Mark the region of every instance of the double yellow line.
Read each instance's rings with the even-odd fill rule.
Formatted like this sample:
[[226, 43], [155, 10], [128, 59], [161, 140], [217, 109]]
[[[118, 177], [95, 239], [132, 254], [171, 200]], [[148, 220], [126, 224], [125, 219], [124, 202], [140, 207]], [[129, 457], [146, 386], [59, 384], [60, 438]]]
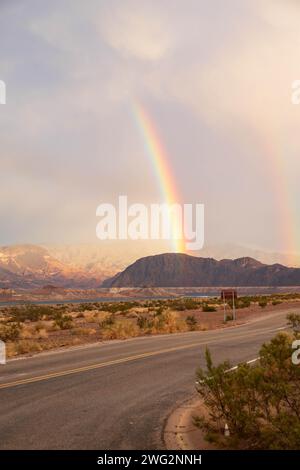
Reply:
[[[49, 374], [32, 377], [26, 379], [22, 379], [6, 383], [0, 384], [0, 389], [4, 389], [20, 385], [29, 384], [33, 383], [61, 377], [98, 369], [129, 362], [145, 358], [162, 355], [163, 354], [178, 351], [186, 350], [209, 344], [219, 339], [219, 336], [215, 336], [208, 338], [204, 341], [200, 341], [181, 346], [173, 347], [126, 357], [100, 363], [98, 363], [81, 367], [63, 371], [50, 373]], [[226, 341], [233, 339], [249, 338], [273, 331], [268, 329], [266, 330], [248, 332], [238, 335], [227, 335], [227, 338], [222, 338]]]
[[145, 358], [156, 356], [167, 353], [177, 351], [189, 349], [202, 345], [198, 342], [196, 343], [192, 343], [188, 345], [163, 349], [157, 351], [149, 352], [127, 357], [100, 363], [98, 363], [64, 371], [58, 372], [49, 373], [49, 374], [32, 377], [2, 384], [0, 384], [0, 389], [10, 388], [18, 385], [29, 384], [46, 380], [75, 374], [92, 370], [94, 370], [133, 361]]

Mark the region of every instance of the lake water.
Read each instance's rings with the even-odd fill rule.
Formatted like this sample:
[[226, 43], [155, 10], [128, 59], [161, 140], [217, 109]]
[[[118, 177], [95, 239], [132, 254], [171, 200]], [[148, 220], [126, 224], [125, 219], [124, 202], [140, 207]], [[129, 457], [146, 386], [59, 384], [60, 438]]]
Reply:
[[86, 299], [86, 298], [77, 299], [57, 300], [35, 300], [31, 301], [17, 300], [0, 302], [0, 306], [8, 306], [29, 304], [40, 305], [48, 305], [67, 304], [72, 303], [76, 304], [83, 303], [108, 302], [129, 302], [151, 300], [163, 300], [183, 298], [205, 298], [217, 296], [219, 294], [203, 294], [191, 293], [179, 297], [171, 296], [154, 296], [132, 297], [102, 297]]

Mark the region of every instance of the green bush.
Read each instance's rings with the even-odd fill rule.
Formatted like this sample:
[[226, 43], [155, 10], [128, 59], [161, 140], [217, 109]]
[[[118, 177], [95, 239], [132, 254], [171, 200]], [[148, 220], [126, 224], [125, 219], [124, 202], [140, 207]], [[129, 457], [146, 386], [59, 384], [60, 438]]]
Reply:
[[297, 332], [298, 331], [300, 330], [300, 315], [298, 314], [292, 313], [287, 315], [288, 325], [292, 327], [293, 330]]
[[30, 321], [35, 322], [44, 319], [50, 320], [56, 318], [57, 312], [62, 310], [66, 308], [65, 306], [57, 308], [56, 306], [38, 305], [28, 304], [23, 306], [12, 307], [8, 310], [8, 314], [13, 322], [21, 322]]
[[236, 308], [238, 309], [249, 308], [251, 305], [251, 300], [249, 298], [245, 298], [241, 297], [242, 298], [237, 299], [235, 303]]
[[[217, 366], [213, 364], [210, 352], [206, 350], [206, 370], [199, 369], [197, 373], [198, 382], [197, 389], [209, 413], [195, 419], [195, 425], [199, 427], [206, 433], [207, 437], [220, 447], [234, 448], [275, 450], [280, 449], [300, 449], [300, 366], [293, 364], [291, 357], [292, 353], [292, 342], [300, 336], [295, 331], [292, 336], [282, 332], [278, 334], [268, 343], [263, 345], [259, 353], [259, 361], [253, 365], [241, 364], [234, 370], [230, 370], [231, 366], [228, 361], [224, 362]], [[300, 316], [293, 315], [289, 320], [293, 325], [300, 325]], [[230, 431], [230, 437], [224, 437], [224, 426], [226, 422]]]

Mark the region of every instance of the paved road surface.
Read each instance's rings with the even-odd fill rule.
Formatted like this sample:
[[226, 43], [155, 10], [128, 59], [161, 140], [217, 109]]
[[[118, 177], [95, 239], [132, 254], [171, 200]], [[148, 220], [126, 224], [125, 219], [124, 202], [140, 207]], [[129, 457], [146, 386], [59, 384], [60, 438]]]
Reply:
[[195, 368], [204, 365], [204, 350], [208, 345], [216, 361], [230, 359], [233, 364], [256, 357], [261, 344], [286, 326], [286, 310], [242, 326], [212, 331], [140, 338], [125, 341], [101, 343], [91, 346], [41, 355], [30, 358], [11, 361], [6, 366], [0, 365], [0, 449], [163, 449], [162, 430], [164, 421], [171, 410], [179, 403], [194, 394]]

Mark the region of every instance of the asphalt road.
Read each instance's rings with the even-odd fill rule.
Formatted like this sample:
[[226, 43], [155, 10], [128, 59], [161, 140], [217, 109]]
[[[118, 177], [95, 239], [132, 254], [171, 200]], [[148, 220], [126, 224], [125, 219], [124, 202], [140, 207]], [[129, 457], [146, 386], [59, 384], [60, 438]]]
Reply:
[[194, 393], [195, 371], [198, 366], [204, 366], [204, 353], [206, 345], [210, 348], [216, 362], [229, 359], [233, 364], [255, 358], [262, 343], [285, 327], [287, 310], [285, 310], [245, 325], [220, 330], [138, 338], [130, 340], [102, 343], [85, 347], [39, 355], [31, 358], [15, 360], [0, 366], [0, 449], [163, 449], [162, 429], [165, 419], [173, 408]]

